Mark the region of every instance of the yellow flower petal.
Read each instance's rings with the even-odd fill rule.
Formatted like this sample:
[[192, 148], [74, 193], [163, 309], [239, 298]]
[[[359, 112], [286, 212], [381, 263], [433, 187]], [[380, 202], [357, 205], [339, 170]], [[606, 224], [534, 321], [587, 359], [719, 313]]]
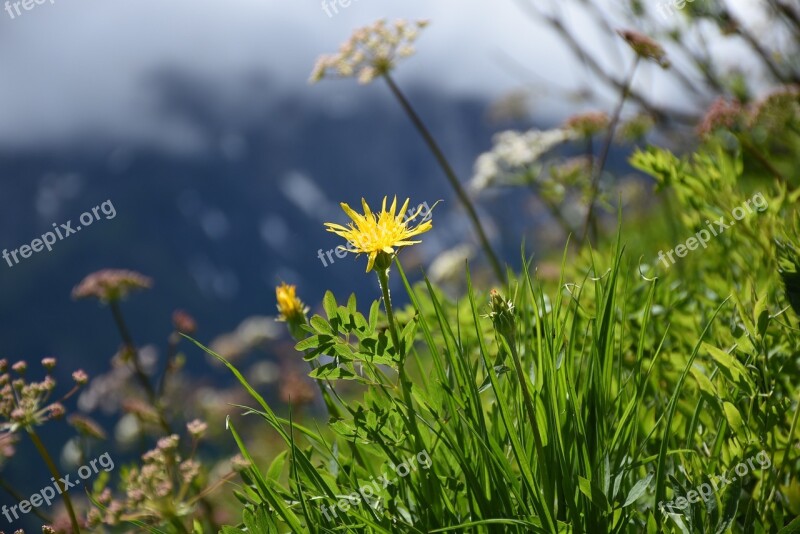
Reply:
[[394, 255], [397, 248], [419, 243], [408, 239], [431, 230], [432, 224], [429, 220], [414, 227], [410, 227], [410, 223], [421, 211], [421, 207], [409, 219], [405, 218], [410, 200], [406, 199], [398, 214], [397, 207], [397, 197], [395, 196], [388, 210], [387, 205], [388, 196], [384, 196], [379, 213], [372, 212], [366, 200], [362, 198], [363, 215], [355, 212], [347, 203], [340, 203], [343, 210], [352, 221], [345, 226], [333, 223], [324, 223], [327, 230], [345, 239], [350, 246], [349, 251], [359, 254], [367, 254], [369, 258], [367, 268], [367, 272], [373, 269], [379, 253]]
[[410, 199], [406, 199], [406, 200], [402, 206], [399, 213], [398, 212], [397, 218], [402, 220], [407, 210], [409, 203]]

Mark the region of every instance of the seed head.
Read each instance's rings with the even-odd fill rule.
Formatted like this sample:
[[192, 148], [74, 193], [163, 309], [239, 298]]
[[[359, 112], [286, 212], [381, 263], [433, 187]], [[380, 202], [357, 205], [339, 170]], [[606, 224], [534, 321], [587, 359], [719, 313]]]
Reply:
[[588, 112], [576, 115], [567, 119], [563, 127], [574, 132], [581, 137], [588, 138], [606, 130], [610, 124], [610, 120], [608, 116], [605, 112]]
[[188, 335], [193, 335], [197, 329], [197, 325], [193, 317], [183, 310], [176, 310], [172, 316], [173, 325], [176, 332]]
[[663, 68], [668, 68], [670, 64], [666, 57], [666, 53], [663, 47], [651, 38], [633, 30], [618, 30], [618, 34], [623, 38], [639, 57], [657, 62]]
[[72, 377], [75, 382], [78, 386], [82, 386], [88, 383], [89, 378], [87, 374], [82, 370], [78, 370], [72, 373]]
[[152, 286], [152, 279], [133, 271], [127, 270], [106, 269], [91, 274], [86, 277], [73, 289], [72, 296], [76, 299], [80, 299], [94, 297], [104, 303], [118, 301], [126, 298], [129, 293], [135, 290], [148, 289]]
[[187, 429], [190, 434], [193, 438], [198, 439], [202, 438], [205, 434], [208, 428], [208, 424], [198, 419], [196, 419], [187, 424]]
[[410, 22], [398, 19], [394, 24], [389, 24], [384, 20], [379, 20], [371, 25], [356, 30], [348, 41], [342, 44], [338, 53], [321, 56], [314, 67], [309, 81], [314, 84], [330, 74], [341, 78], [356, 77], [361, 84], [369, 83], [378, 77], [389, 73], [395, 66], [397, 59], [409, 57], [415, 53], [413, 45], [419, 35], [419, 31], [427, 26], [427, 21]]

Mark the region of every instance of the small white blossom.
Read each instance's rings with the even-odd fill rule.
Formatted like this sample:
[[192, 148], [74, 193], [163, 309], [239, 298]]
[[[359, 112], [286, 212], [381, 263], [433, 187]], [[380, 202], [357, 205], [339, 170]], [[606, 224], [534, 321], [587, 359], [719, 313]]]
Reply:
[[520, 178], [532, 170], [542, 156], [559, 144], [572, 138], [575, 134], [565, 129], [554, 129], [552, 130], [531, 130], [527, 132], [507, 131], [499, 133], [493, 139], [494, 145], [491, 151], [481, 154], [476, 161], [471, 186], [474, 190], [482, 190], [494, 185], [515, 185], [520, 183]]
[[385, 20], [379, 20], [371, 25], [355, 31], [349, 40], [342, 45], [336, 54], [320, 56], [313, 69], [310, 80], [313, 83], [320, 81], [327, 75], [335, 75], [341, 77], [356, 77], [361, 84], [369, 83], [379, 76], [389, 72], [394, 68], [396, 59], [409, 57], [416, 52], [413, 45], [419, 34], [419, 30], [428, 25], [426, 21], [409, 22], [401, 19], [388, 26]]

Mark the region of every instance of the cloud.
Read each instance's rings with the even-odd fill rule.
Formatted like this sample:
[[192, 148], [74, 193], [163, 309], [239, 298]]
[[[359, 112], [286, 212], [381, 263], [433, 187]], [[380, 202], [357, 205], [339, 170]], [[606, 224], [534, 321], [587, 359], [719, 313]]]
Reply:
[[[518, 86], [520, 81], [497, 63], [497, 52], [531, 49], [531, 25], [511, 2], [483, 2], [475, 0], [404, 0], [402, 4], [385, 0], [356, 0], [329, 18], [320, 2], [291, 0], [230, 0], [224, 3], [193, 0], [84, 0], [52, 0], [12, 18], [0, 10], [0, 124], [0, 146], [16, 148], [68, 143], [86, 136], [137, 141], [167, 142], [188, 148], [197, 142], [190, 126], [164, 112], [162, 89], [152, 79], [169, 71], [208, 85], [221, 103], [241, 98], [252, 75], [261, 74], [272, 81], [270, 98], [283, 94], [306, 95], [312, 103], [328, 88], [307, 87], [307, 78], [317, 54], [335, 50], [356, 26], [367, 24], [378, 18], [427, 18], [434, 22], [419, 43], [419, 54], [405, 63], [397, 75], [407, 84], [422, 81], [443, 91], [495, 96]], [[530, 54], [533, 61], [558, 63], [559, 56], [550, 52], [545, 56]], [[353, 84], [347, 91], [360, 90]]]

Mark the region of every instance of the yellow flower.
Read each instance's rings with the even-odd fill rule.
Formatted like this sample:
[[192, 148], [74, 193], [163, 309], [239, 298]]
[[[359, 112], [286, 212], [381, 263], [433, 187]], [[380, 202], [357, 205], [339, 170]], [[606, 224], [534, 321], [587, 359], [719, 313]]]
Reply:
[[363, 197], [362, 202], [364, 215], [357, 213], [346, 203], [341, 203], [341, 207], [353, 221], [346, 227], [332, 223], [325, 223], [327, 230], [346, 239], [351, 247], [349, 250], [369, 255], [367, 272], [372, 270], [379, 257], [379, 267], [384, 269], [388, 268], [396, 248], [412, 245], [421, 242], [408, 239], [432, 229], [431, 221], [424, 221], [410, 229], [409, 224], [421, 213], [422, 207], [406, 218], [409, 200], [405, 201], [399, 212], [396, 212], [396, 197], [394, 198], [389, 210], [386, 210], [386, 197], [384, 197], [380, 213], [373, 214]]
[[283, 283], [276, 288], [277, 306], [280, 314], [278, 319], [289, 323], [305, 321], [305, 315], [308, 310], [300, 299], [296, 295], [296, 286]]

